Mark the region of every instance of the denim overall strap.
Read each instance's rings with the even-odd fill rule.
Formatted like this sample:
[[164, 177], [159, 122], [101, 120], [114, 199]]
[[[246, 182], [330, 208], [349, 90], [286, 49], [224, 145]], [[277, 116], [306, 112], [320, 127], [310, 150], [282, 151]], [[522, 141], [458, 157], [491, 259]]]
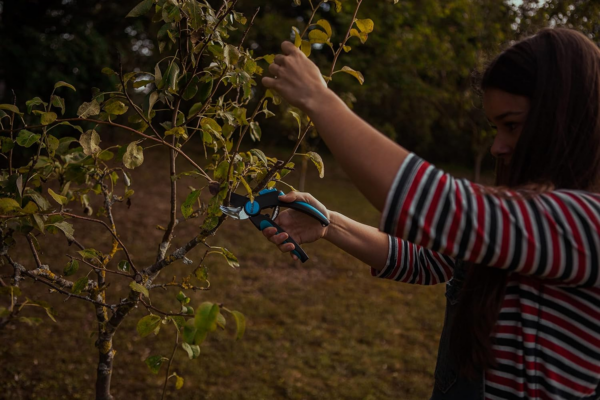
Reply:
[[466, 277], [467, 270], [464, 261], [460, 260], [456, 260], [453, 277], [447, 284], [446, 289], [446, 307], [444, 325], [439, 345], [437, 362], [435, 372], [435, 383], [433, 393], [430, 400], [480, 400], [484, 399], [484, 375], [482, 370], [478, 380], [469, 380], [459, 376], [457, 364], [453, 358], [450, 351], [450, 334], [452, 325], [457, 311], [459, 294]]

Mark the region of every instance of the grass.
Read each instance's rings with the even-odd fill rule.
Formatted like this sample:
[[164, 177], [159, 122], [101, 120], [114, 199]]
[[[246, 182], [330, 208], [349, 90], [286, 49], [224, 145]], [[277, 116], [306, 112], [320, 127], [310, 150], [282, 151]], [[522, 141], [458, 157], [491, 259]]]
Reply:
[[[214, 332], [202, 346], [202, 354], [198, 360], [189, 360], [182, 350], [177, 352], [173, 370], [186, 379], [183, 388], [176, 392], [171, 381], [166, 398], [191, 399], [425, 399], [430, 395], [438, 341], [443, 322], [444, 286], [418, 287], [370, 278], [368, 267], [326, 242], [304, 246], [312, 260], [303, 265], [296, 264], [267, 242], [249, 221], [227, 221], [209, 244], [226, 247], [236, 254], [242, 266], [238, 269], [229, 268], [221, 257], [207, 258], [211, 291], [188, 293], [194, 306], [205, 300], [216, 302], [244, 313], [248, 322], [244, 340], [234, 341], [234, 320], [229, 318], [226, 332]], [[93, 399], [97, 353], [94, 343], [95, 320], [92, 307], [87, 303], [50, 294], [44, 285], [26, 282], [23, 291], [32, 297], [50, 301], [59, 313], [58, 323], [53, 323], [39, 310], [27, 310], [26, 314], [44, 317], [44, 322], [35, 328], [18, 322], [0, 333], [0, 399]], [[138, 265], [145, 266], [153, 262], [162, 232], [154, 227], [168, 223], [168, 158], [157, 150], [146, 154], [146, 166], [133, 172], [133, 186], [136, 191], [131, 209], [117, 207], [117, 223], [123, 239]], [[160, 399], [165, 366], [158, 375], [152, 375], [143, 362], [150, 355], [170, 355], [175, 335], [171, 326], [163, 326], [158, 336], [140, 338], [135, 331], [136, 322], [148, 312], [139, 307], [121, 327], [114, 339], [116, 352], [112, 391], [116, 399]], [[358, 192], [332, 160], [326, 158], [326, 177], [320, 181], [311, 167], [307, 189], [329, 207], [367, 224], [378, 225], [379, 214]], [[70, 251], [60, 238], [46, 235], [40, 239], [46, 250], [41, 258], [59, 273], [67, 260], [64, 254]], [[181, 263], [166, 271], [158, 281], [167, 282], [174, 275], [180, 278], [191, 273], [202, 255], [201, 248], [188, 255], [196, 264], [186, 266]], [[95, 227], [90, 229], [76, 223], [76, 233], [88, 247], [101, 240], [108, 244], [106, 233]], [[176, 290], [152, 292], [153, 303], [165, 310], [177, 311]], [[181, 222], [174, 245], [182, 244], [198, 230], [199, 220]], [[109, 302], [118, 302], [117, 294], [124, 297], [128, 280], [112, 276]], [[30, 269], [34, 262], [21, 243], [23, 263]], [[180, 198], [184, 199], [189, 190], [180, 184]], [[9, 269], [3, 265], [0, 275], [8, 275]], [[87, 272], [83, 266], [75, 278]], [[184, 182], [199, 187], [199, 181]]]

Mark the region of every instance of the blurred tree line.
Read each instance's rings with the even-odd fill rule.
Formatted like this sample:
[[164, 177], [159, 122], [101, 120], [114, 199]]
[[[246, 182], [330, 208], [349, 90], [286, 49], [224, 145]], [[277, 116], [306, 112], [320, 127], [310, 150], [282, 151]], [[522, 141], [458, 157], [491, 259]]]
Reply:
[[[473, 87], [478, 74], [495, 55], [513, 41], [531, 34], [544, 27], [565, 26], [581, 30], [596, 42], [600, 42], [600, 0], [526, 0], [522, 1], [496, 0], [399, 0], [368, 0], [361, 11], [375, 21], [375, 31], [364, 45], [356, 37], [350, 45], [362, 46], [361, 51], [350, 52], [345, 59], [346, 65], [362, 72], [367, 81], [362, 86], [351, 76], [339, 76], [331, 85], [354, 110], [383, 132], [424, 157], [438, 163], [449, 163], [466, 167], [492, 165], [487, 153], [494, 134], [481, 109], [479, 97]], [[101, 74], [99, 65], [117, 68], [120, 56], [124, 65], [154, 65], [161, 57], [156, 44], [156, 32], [151, 31], [149, 20], [123, 18], [139, 0], [102, 1], [87, 0], [0, 0], [0, 98], [0, 103], [13, 103], [13, 89], [19, 103], [50, 91], [56, 81], [65, 80], [79, 89], [66, 104], [78, 104], [91, 98], [92, 87], [106, 86], [111, 78]], [[238, 9], [249, 14], [260, 6], [258, 30], [253, 30], [249, 42], [257, 55], [276, 53], [282, 40], [292, 38], [289, 26], [304, 27], [309, 15], [308, 0], [299, 6], [290, 7], [291, 1], [240, 0]], [[334, 35], [332, 41], [341, 40], [342, 27], [349, 25], [350, 13], [335, 14], [334, 3], [324, 3], [321, 11], [333, 23]], [[263, 128], [265, 140], [281, 145], [296, 128], [272, 124]], [[332, 58], [330, 48], [314, 45], [313, 57]], [[343, 0], [343, 7], [352, 8], [353, 0]], [[114, 15], [124, 16], [114, 24]]]

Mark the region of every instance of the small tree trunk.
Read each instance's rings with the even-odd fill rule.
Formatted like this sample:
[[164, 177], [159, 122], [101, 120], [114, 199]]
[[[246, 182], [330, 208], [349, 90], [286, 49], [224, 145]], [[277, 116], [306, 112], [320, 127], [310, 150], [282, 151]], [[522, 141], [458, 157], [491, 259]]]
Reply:
[[112, 347], [112, 334], [102, 333], [97, 343], [99, 358], [97, 369], [96, 392], [96, 400], [113, 400], [113, 397], [110, 393], [110, 389], [113, 365], [114, 351]]

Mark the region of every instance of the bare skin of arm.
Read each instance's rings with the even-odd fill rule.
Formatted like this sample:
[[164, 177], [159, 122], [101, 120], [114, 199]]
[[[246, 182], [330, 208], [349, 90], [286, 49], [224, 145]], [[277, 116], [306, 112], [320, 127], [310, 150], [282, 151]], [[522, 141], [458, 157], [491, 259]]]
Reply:
[[299, 244], [313, 242], [322, 238], [327, 240], [344, 251], [365, 263], [378, 270], [384, 269], [387, 259], [389, 242], [387, 234], [381, 232], [376, 228], [359, 223], [339, 213], [330, 211], [310, 194], [298, 192], [291, 192], [279, 198], [286, 202], [299, 201], [308, 202], [324, 214], [330, 221], [329, 227], [323, 227], [314, 219], [294, 210], [286, 210], [279, 215], [275, 222], [287, 232], [276, 235], [276, 228], [267, 228], [262, 232], [272, 242], [277, 245], [282, 252], [289, 252], [295, 249], [293, 244], [281, 244], [291, 235]]
[[265, 77], [262, 81], [265, 86], [276, 91], [291, 104], [303, 110], [311, 119], [320, 135], [338, 162], [364, 196], [381, 212], [384, 208], [387, 196], [397, 172], [409, 152], [379, 132], [350, 110], [336, 94], [327, 88], [318, 67], [290, 42], [283, 42], [282, 47], [283, 54], [275, 56], [275, 61], [268, 69], [276, 78]]

